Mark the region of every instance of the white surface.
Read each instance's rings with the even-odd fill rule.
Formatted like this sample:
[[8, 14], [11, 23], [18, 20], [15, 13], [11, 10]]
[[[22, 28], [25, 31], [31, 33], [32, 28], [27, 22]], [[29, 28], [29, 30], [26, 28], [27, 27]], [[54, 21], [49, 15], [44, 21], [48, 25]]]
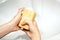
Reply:
[[8, 0], [0, 0], [0, 4], [6, 2]]
[[[29, 0], [17, 0], [19, 1], [15, 0], [9, 0], [4, 3], [0, 4], [0, 24], [3, 24], [11, 20], [17, 13], [19, 8], [24, 7], [26, 7], [34, 9], [36, 12], [37, 13], [36, 20], [37, 21], [40, 32], [41, 32], [42, 40], [60, 40], [59, 36], [60, 38], [60, 2], [59, 2], [55, 0], [31, 0], [33, 1]], [[3, 38], [0, 40], [22, 40], [22, 39], [26, 40], [26, 38], [25, 33], [20, 30], [20, 31], [13, 32], [7, 35]], [[25, 39], [24, 37], [25, 35]], [[28, 40], [28, 36], [27, 39]], [[19, 33], [19, 34], [18, 35], [18, 33]], [[21, 37], [21, 35], [22, 35], [22, 36]]]

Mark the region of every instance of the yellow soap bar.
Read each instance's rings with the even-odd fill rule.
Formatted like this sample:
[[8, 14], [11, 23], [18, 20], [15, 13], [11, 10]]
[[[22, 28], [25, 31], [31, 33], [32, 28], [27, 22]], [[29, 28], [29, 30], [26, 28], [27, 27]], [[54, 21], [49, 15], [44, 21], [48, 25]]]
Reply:
[[23, 12], [21, 21], [20, 22], [18, 26], [23, 28], [23, 29], [27, 29], [27, 31], [29, 27], [27, 26], [29, 25], [25, 25], [22, 27], [21, 23], [22, 24], [24, 20], [34, 21], [34, 19], [36, 15], [36, 13], [30, 10], [26, 9], [25, 9], [21, 12]]

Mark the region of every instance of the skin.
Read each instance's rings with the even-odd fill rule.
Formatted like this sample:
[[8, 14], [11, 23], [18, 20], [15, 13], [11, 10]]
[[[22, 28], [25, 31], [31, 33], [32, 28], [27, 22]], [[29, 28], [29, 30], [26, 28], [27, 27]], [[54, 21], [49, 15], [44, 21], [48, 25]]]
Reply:
[[27, 31], [28, 30], [24, 30], [22, 29], [24, 28], [19, 28], [18, 25], [21, 19], [23, 13], [22, 12], [24, 8], [20, 8], [22, 9], [19, 9], [18, 14], [10, 21], [9, 22], [2, 25], [0, 25], [0, 38], [1, 38], [8, 34], [9, 33], [14, 32], [12, 31], [23, 30], [25, 32], [26, 32], [26, 33], [30, 38], [32, 40], [41, 40], [40, 34], [36, 23], [35, 21], [31, 22], [33, 21], [27, 21], [25, 20], [22, 25], [22, 26], [26, 24], [29, 26], [29, 30]]
[[41, 40], [40, 33], [38, 29], [37, 25], [35, 21], [31, 21], [27, 20], [28, 21], [25, 20], [22, 25], [28, 25], [29, 26], [29, 30], [22, 30], [25, 31], [28, 36], [29, 36], [31, 40]]
[[0, 38], [4, 37], [5, 35], [11, 32], [19, 30], [19, 27], [17, 26], [20, 20], [22, 15], [21, 16], [22, 13], [20, 12], [24, 9], [22, 7], [20, 10], [19, 8], [18, 14], [10, 21], [9, 22], [2, 25], [0, 25]]

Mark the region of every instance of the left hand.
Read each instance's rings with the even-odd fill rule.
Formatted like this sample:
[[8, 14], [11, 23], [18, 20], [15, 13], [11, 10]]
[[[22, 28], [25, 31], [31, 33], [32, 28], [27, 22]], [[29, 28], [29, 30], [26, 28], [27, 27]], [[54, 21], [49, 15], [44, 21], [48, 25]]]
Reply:
[[19, 23], [22, 15], [23, 8], [21, 8], [20, 10], [19, 8], [18, 14], [9, 22], [8, 23], [8, 24], [10, 27], [12, 31], [16, 31], [20, 29], [18, 26]]

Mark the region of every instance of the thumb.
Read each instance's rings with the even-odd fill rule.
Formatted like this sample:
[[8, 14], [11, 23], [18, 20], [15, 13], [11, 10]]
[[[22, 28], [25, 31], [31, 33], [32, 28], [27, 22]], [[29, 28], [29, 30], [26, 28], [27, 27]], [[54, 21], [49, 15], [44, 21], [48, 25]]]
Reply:
[[25, 20], [24, 22], [23, 20], [22, 26], [27, 25], [29, 26], [29, 30], [31, 33], [34, 29], [34, 26], [33, 21], [31, 21]]
[[22, 27], [24, 25], [28, 25], [30, 28], [33, 24], [33, 22], [28, 20], [24, 20], [22, 24]]

